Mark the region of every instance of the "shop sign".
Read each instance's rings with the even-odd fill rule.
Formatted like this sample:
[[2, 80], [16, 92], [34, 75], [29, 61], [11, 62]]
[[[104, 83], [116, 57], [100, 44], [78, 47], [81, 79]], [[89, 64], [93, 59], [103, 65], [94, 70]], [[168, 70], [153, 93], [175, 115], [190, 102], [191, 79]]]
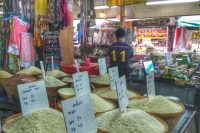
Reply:
[[118, 6], [129, 5], [136, 4], [145, 3], [145, 0], [107, 0], [107, 5], [110, 6]]
[[123, 77], [119, 78], [119, 80], [117, 82], [117, 91], [118, 99], [120, 110], [122, 113], [125, 112], [126, 112], [128, 104], [129, 100], [128, 102], [128, 97], [127, 90], [126, 79], [124, 75]]
[[91, 92], [91, 90], [89, 80], [88, 72], [79, 72], [81, 73], [76, 73], [72, 75], [73, 79], [74, 89], [75, 87], [76, 96], [82, 96], [80, 95], [90, 94]]
[[44, 80], [39, 81], [25, 84], [18, 85], [18, 91], [20, 100], [21, 108], [23, 116], [25, 116], [42, 109], [44, 108], [48, 108], [49, 106], [48, 98], [47, 95], [46, 88]]
[[78, 97], [73, 98], [63, 101], [62, 102], [63, 111], [66, 125], [67, 127], [67, 132], [70, 133], [96, 133], [97, 131], [97, 126], [96, 124], [94, 112], [92, 106], [91, 98], [90, 94], [86, 94]]
[[107, 69], [106, 62], [105, 58], [101, 58], [99, 59], [98, 60], [99, 69], [100, 75], [108, 74], [107, 73]]
[[155, 95], [155, 85], [154, 76], [154, 72], [153, 71], [148, 75], [146, 77], [147, 90], [148, 98], [150, 99], [154, 97]]
[[111, 90], [116, 90], [116, 82], [118, 81], [119, 77], [118, 67], [112, 67], [114, 68], [109, 68], [108, 72], [109, 70], [109, 74], [110, 84]]
[[192, 38], [195, 39], [200, 39], [200, 32], [196, 32], [192, 34]]

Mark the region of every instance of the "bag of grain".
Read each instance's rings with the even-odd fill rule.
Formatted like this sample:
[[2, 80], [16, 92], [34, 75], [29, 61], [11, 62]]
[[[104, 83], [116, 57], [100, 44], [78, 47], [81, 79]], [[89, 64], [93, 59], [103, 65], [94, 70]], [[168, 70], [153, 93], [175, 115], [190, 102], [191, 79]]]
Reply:
[[[101, 97], [105, 99], [111, 100], [112, 101], [116, 103], [118, 103], [118, 99], [117, 92], [116, 90], [112, 90], [108, 87], [106, 88], [101, 88], [100, 90], [100, 88], [93, 91], [94, 94], [96, 94]], [[131, 90], [128, 90], [127, 92], [129, 100], [130, 99], [135, 98], [139, 98], [141, 97], [140, 94]]]
[[35, 78], [35, 77], [23, 74], [19, 75], [20, 74], [16, 74], [11, 77], [7, 79], [2, 79], [1, 82], [6, 92], [8, 97], [13, 98], [19, 99], [17, 98], [19, 98], [18, 94], [17, 85], [25, 83], [28, 83], [33, 82], [37, 80], [37, 78]]
[[165, 97], [161, 96], [156, 96], [149, 100], [147, 99], [149, 98], [138, 99], [134, 99], [130, 101], [128, 106], [129, 108], [138, 109], [144, 110], [145, 112], [153, 114], [165, 120], [166, 123], [168, 124], [170, 132], [173, 128], [174, 128], [182, 115], [184, 111], [184, 107], [182, 103], [178, 102], [174, 102], [170, 100]]
[[65, 77], [65, 79], [64, 77], [62, 81], [66, 83], [73, 83], [73, 79], [70, 77]]
[[[93, 112], [97, 115], [98, 114], [100, 114], [104, 112], [112, 110], [116, 108], [116, 106], [113, 102], [105, 100], [98, 96], [94, 94], [91, 94], [91, 98], [93, 106], [94, 111], [96, 112]], [[75, 90], [72, 88], [61, 88], [63, 89], [59, 89], [58, 92], [60, 96], [64, 99], [68, 99], [74, 97], [75, 97]], [[59, 102], [58, 104], [58, 108], [61, 112], [62, 111], [61, 102]]]
[[46, 108], [48, 109], [43, 109], [39, 111], [33, 113], [27, 116], [23, 117], [19, 114], [9, 118], [5, 120], [5, 122], [2, 127], [4, 132], [7, 133], [66, 133], [66, 129], [64, 119], [63, 114], [57, 111], [50, 108]]
[[12, 75], [6, 71], [2, 70], [0, 70], [0, 79], [6, 79], [12, 77]]
[[[0, 70], [0, 80], [3, 79], [7, 79], [13, 76], [9, 73], [3, 70]], [[0, 81], [0, 95], [4, 93], [4, 90], [2, 85]]]
[[109, 76], [108, 74], [104, 74], [106, 75], [102, 75], [94, 77], [91, 78], [90, 81], [95, 87], [96, 88], [108, 86], [110, 85]]
[[100, 129], [107, 131], [111, 133], [164, 133], [168, 132], [168, 128], [166, 123], [162, 120], [156, 117], [152, 116], [141, 110], [135, 109], [127, 109], [129, 110], [125, 113], [121, 114], [118, 109], [111, 111], [105, 113], [101, 115], [96, 118], [97, 126]]
[[61, 71], [57, 70], [50, 70], [52, 71], [47, 71], [46, 75], [48, 76], [52, 76], [59, 79], [63, 79], [65, 77], [69, 75]]
[[49, 97], [50, 106], [53, 107], [55, 106], [55, 96], [56, 98], [58, 91], [57, 93], [58, 89], [65, 87], [66, 87], [66, 83], [65, 83], [58, 79], [51, 76], [46, 76], [45, 79], [45, 84], [47, 89], [48, 99]]
[[[39, 68], [32, 66], [28, 68], [26, 68], [20, 71], [22, 75], [23, 74], [24, 74], [32, 76], [37, 76], [42, 74], [41, 70]], [[19, 73], [20, 72], [16, 73], [19, 74]]]

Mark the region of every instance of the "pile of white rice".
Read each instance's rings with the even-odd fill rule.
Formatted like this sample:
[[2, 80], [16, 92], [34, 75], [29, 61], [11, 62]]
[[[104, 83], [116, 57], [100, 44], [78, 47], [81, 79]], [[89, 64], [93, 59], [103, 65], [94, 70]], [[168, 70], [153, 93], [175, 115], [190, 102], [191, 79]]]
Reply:
[[33, 113], [27, 116], [23, 117], [21, 116], [10, 122], [4, 125], [3, 124], [3, 128], [6, 132], [7, 133], [67, 133], [64, 120], [63, 114], [55, 110], [48, 108], [49, 109], [44, 109]]
[[61, 87], [66, 85], [67, 84], [59, 80], [58, 79], [51, 76], [46, 76], [45, 79], [45, 83], [47, 88], [60, 87]]
[[48, 76], [52, 76], [57, 78], [62, 77], [68, 76], [67, 75], [67, 74], [61, 71], [57, 70], [51, 70], [53, 71], [49, 71], [45, 74]]
[[152, 113], [178, 113], [183, 111], [184, 110], [182, 106], [178, 104], [171, 101], [165, 97], [161, 96], [157, 96], [153, 97], [153, 98], [149, 100], [148, 98], [138, 99], [134, 99], [130, 101], [129, 100], [129, 104], [128, 107], [136, 109], [141, 109], [147, 112]]
[[141, 110], [135, 109], [129, 109], [127, 113], [121, 114], [119, 111], [119, 109], [111, 111], [110, 111], [103, 114], [96, 118], [97, 123], [97, 127], [100, 129], [107, 131], [111, 133], [165, 133], [167, 130], [165, 125], [155, 118], [145, 112]]

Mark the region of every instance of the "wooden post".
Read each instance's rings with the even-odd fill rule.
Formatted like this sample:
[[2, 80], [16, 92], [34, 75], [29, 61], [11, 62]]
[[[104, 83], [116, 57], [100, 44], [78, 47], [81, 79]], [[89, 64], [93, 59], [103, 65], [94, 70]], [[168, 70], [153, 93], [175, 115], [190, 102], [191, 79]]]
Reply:
[[121, 28], [125, 27], [123, 25], [123, 24], [125, 13], [124, 6], [120, 6], [120, 18]]
[[[60, 30], [59, 37], [61, 49], [63, 51], [61, 51], [63, 55], [63, 59], [62, 60], [61, 65], [69, 65], [74, 64], [74, 59], [73, 44], [73, 18], [72, 20], [73, 16], [73, 10], [69, 12], [71, 12], [71, 22], [70, 26], [69, 26], [66, 28], [62, 30]], [[70, 0], [68, 1], [70, 2], [68, 3], [73, 4]]]

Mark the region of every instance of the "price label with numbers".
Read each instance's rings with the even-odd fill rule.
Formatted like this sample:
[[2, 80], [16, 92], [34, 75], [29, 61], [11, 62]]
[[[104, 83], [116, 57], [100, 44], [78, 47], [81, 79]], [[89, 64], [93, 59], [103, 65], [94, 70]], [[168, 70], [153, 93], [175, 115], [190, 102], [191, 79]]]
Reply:
[[68, 133], [96, 133], [97, 131], [97, 126], [96, 124], [94, 112], [92, 106], [91, 98], [90, 94], [86, 94], [78, 97], [73, 98], [63, 101], [62, 102], [63, 111], [67, 128]]
[[128, 98], [127, 90], [126, 79], [124, 75], [123, 77], [119, 78], [119, 80], [117, 82], [117, 88], [118, 100], [121, 113], [122, 112], [126, 112], [127, 107], [128, 105], [128, 101], [129, 103]]
[[99, 61], [98, 62], [100, 75], [103, 75], [107, 73], [107, 69], [106, 62], [105, 58], [101, 58], [97, 60]]
[[118, 67], [112, 67], [114, 68], [109, 68], [109, 70], [107, 71], [109, 71], [110, 85], [110, 86], [112, 90], [116, 90], [116, 82], [118, 81], [119, 77]]
[[148, 98], [150, 99], [155, 96], [155, 85], [154, 76], [154, 72], [153, 71], [148, 75], [146, 77], [147, 90]]
[[49, 106], [49, 104], [46, 89], [45, 82], [42, 80], [40, 81], [24, 84], [18, 85], [18, 90], [20, 101], [22, 112], [23, 116], [25, 116], [32, 113], [44, 108], [48, 108]]
[[79, 72], [81, 73], [77, 73], [73, 74], [73, 81], [76, 94], [76, 96], [84, 95], [89, 93], [90, 95], [91, 91], [89, 80], [88, 72]]

